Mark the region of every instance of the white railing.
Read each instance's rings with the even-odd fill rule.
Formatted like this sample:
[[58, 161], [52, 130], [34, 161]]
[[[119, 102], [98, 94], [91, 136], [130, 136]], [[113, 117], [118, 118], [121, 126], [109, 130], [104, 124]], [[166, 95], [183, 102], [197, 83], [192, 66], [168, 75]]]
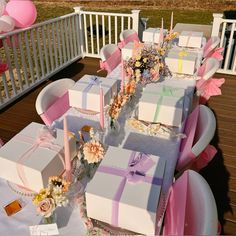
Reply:
[[137, 33], [139, 30], [139, 10], [132, 10], [130, 14], [115, 13], [101, 12], [96, 12], [84, 11], [79, 7], [74, 7], [75, 12], [79, 14], [81, 21], [80, 30], [83, 34], [82, 42], [83, 40], [82, 48], [83, 56], [95, 57], [99, 57], [100, 50], [104, 45], [114, 43], [112, 44], [116, 44], [120, 41], [119, 36], [122, 31], [126, 29], [135, 29]]
[[212, 32], [212, 36], [219, 36], [221, 40], [220, 43], [220, 47], [224, 47], [224, 51], [223, 53], [224, 59], [221, 64], [221, 68], [217, 72], [222, 73], [236, 75], [236, 20], [226, 19], [223, 18], [223, 14], [213, 14], [214, 19], [213, 23]]
[[133, 28], [138, 32], [139, 26], [139, 10], [134, 10], [129, 14], [98, 12], [90, 12], [84, 11], [79, 7], [74, 7], [75, 12], [67, 15], [43, 22], [24, 29], [17, 30], [0, 36], [3, 43], [3, 48], [0, 48], [0, 58], [8, 64], [8, 70], [1, 75], [0, 84], [0, 110], [44, 81], [59, 71], [80, 58], [86, 56], [95, 57], [99, 57], [99, 53], [102, 46], [109, 43], [113, 43], [117, 44], [119, 41], [119, 35], [122, 30]]
[[8, 64], [8, 70], [2, 74], [0, 82], [0, 109], [4, 107], [36, 86], [44, 81], [82, 56], [79, 31], [76, 30], [80, 24], [78, 14], [73, 13], [37, 24], [36, 24], [26, 29], [17, 30], [0, 36], [3, 43], [3, 48], [0, 49], [1, 53], [0, 58]]

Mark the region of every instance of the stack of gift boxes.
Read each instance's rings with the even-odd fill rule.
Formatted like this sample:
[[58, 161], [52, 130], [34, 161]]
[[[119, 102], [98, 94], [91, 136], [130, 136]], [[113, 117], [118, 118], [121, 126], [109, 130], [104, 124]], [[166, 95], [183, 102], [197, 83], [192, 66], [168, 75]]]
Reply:
[[[200, 49], [202, 46], [203, 38], [203, 34], [204, 33], [200, 32], [182, 31], [180, 35], [179, 36], [178, 47], [174, 47], [170, 50], [169, 50], [165, 60], [166, 65], [167, 65], [171, 72], [175, 73], [191, 75], [195, 74], [196, 70], [197, 61], [199, 58], [197, 49]], [[192, 49], [196, 49], [195, 51]]]

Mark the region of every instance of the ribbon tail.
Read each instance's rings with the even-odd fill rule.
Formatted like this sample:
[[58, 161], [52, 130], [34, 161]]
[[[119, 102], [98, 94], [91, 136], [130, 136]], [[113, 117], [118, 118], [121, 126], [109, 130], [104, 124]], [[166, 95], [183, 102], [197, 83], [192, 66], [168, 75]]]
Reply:
[[99, 63], [100, 69], [96, 71], [98, 72], [102, 72], [100, 71], [106, 70], [106, 67], [104, 62], [100, 60]]
[[209, 144], [204, 150], [196, 159], [196, 160], [191, 167], [191, 169], [196, 170], [194, 171], [199, 171], [203, 168], [207, 166], [209, 162], [213, 159], [217, 152], [217, 149], [213, 146]]

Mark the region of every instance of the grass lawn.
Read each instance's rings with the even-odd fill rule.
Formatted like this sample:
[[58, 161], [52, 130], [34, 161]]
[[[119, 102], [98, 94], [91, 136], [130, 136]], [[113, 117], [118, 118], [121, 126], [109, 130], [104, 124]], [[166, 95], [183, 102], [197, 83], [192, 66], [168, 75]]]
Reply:
[[[73, 7], [79, 5], [75, 3], [57, 3], [59, 2], [49, 3], [35, 2], [37, 9], [38, 14], [37, 21], [38, 22], [64, 15], [73, 12]], [[218, 11], [206, 10], [184, 10], [174, 9], [174, 25], [177, 23], [181, 23], [204, 24], [211, 24], [213, 18], [212, 14]], [[148, 23], [148, 27], [156, 26], [156, 27], [160, 26], [161, 22], [162, 16], [164, 20], [164, 27], [169, 28], [170, 21], [170, 17], [172, 10], [164, 10], [148, 8], [147, 9], [143, 8], [140, 13], [140, 16], [149, 18]], [[88, 8], [84, 7], [83, 10], [100, 11], [115, 12], [126, 13], [130, 13], [133, 8], [128, 9], [123, 7], [122, 8], [116, 7], [116, 10], [107, 8], [106, 9], [96, 8]]]

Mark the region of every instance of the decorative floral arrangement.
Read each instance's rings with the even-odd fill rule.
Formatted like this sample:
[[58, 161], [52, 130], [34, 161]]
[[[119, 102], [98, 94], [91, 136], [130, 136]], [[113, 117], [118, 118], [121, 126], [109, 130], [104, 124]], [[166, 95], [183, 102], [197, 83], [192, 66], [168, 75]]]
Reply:
[[101, 160], [103, 159], [104, 155], [104, 148], [102, 144], [95, 138], [93, 129], [91, 128], [89, 132], [91, 138], [88, 142], [84, 142], [82, 136], [82, 134], [80, 130], [79, 133], [81, 138], [79, 139], [82, 140], [80, 143], [81, 144], [80, 149], [78, 153], [78, 158], [80, 159], [82, 166], [83, 164], [84, 170], [82, 176], [80, 176], [81, 179], [84, 175], [85, 174], [89, 177], [91, 178], [93, 175]]
[[50, 217], [52, 216], [54, 212], [57, 207], [66, 206], [69, 202], [67, 195], [71, 183], [57, 176], [51, 176], [53, 177], [49, 177], [48, 185], [47, 187], [42, 189], [32, 198], [33, 204], [37, 206], [37, 212], [42, 216], [46, 218], [50, 221]]

